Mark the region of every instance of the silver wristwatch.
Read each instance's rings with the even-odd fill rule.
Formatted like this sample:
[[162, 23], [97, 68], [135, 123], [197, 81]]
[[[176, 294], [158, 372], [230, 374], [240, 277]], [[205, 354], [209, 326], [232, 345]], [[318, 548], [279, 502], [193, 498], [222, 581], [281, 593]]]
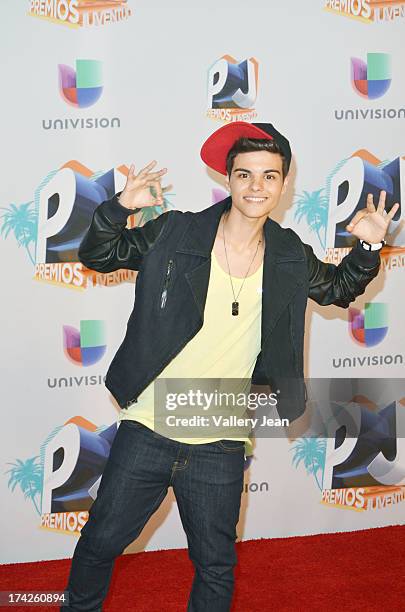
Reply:
[[384, 240], [378, 243], [369, 243], [365, 241], [360, 239], [360, 243], [363, 249], [364, 249], [368, 251], [377, 251], [382, 249], [385, 244], [386, 244]]

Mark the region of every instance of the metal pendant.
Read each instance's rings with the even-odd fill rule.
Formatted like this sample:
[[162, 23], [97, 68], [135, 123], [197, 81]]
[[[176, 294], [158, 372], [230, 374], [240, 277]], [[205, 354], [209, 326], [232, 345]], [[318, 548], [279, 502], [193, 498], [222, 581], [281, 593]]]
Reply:
[[233, 316], [237, 316], [239, 313], [239, 302], [235, 301], [233, 302], [232, 303], [232, 314]]

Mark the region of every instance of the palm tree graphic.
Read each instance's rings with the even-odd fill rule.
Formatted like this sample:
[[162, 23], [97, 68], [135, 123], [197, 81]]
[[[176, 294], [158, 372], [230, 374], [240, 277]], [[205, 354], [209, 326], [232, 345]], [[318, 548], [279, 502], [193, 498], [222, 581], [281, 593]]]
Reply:
[[[295, 203], [297, 207], [293, 217], [299, 222], [304, 218], [312, 232], [316, 232], [319, 241], [323, 249], [325, 248], [326, 236], [326, 231], [328, 216], [328, 199], [327, 195], [323, 194], [324, 188], [312, 192], [304, 191], [302, 195], [297, 196]], [[321, 237], [321, 230], [323, 235]]]
[[323, 473], [325, 461], [326, 445], [325, 439], [309, 437], [305, 437], [298, 440], [298, 442], [289, 450], [294, 451], [293, 464], [297, 469], [302, 460], [309, 476], [311, 473], [315, 478], [318, 487], [321, 491], [322, 487], [318, 479], [317, 474], [320, 470], [323, 480]]
[[3, 220], [0, 232], [6, 240], [11, 231], [17, 241], [19, 246], [24, 246], [32, 263], [35, 263], [33, 255], [31, 253], [29, 246], [32, 243], [36, 244], [37, 235], [38, 217], [37, 211], [31, 208], [32, 201], [20, 205], [10, 204], [8, 208], [1, 207], [5, 212], [0, 217]]
[[43, 480], [43, 473], [41, 465], [37, 463], [38, 455], [24, 461], [17, 459], [15, 463], [8, 463], [8, 465], [14, 466], [5, 472], [10, 474], [8, 486], [13, 492], [18, 484], [23, 492], [25, 499], [31, 499], [39, 516], [41, 513], [35, 499], [38, 495], [41, 499]]

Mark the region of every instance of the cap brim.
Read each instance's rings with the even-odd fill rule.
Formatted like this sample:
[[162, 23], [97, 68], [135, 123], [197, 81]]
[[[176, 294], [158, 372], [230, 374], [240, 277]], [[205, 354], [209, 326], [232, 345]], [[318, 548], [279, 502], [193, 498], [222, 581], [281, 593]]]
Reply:
[[200, 153], [201, 157], [205, 164], [221, 174], [226, 175], [226, 160], [228, 152], [236, 141], [242, 137], [266, 139], [273, 140], [272, 136], [254, 125], [244, 122], [232, 122], [216, 130], [203, 144]]

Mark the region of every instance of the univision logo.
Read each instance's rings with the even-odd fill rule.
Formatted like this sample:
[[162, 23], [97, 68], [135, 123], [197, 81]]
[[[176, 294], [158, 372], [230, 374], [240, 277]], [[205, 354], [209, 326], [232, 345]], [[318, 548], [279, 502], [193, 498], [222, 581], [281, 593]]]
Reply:
[[[373, 347], [381, 343], [387, 334], [388, 330], [388, 311], [387, 304], [383, 303], [374, 302], [365, 304], [364, 312], [355, 308], [349, 308], [349, 332], [351, 337], [355, 342], [364, 347]], [[339, 357], [332, 357], [332, 364], [333, 368], [352, 368], [378, 366], [386, 367], [391, 366], [403, 365], [405, 357], [402, 353], [381, 355], [373, 354], [364, 354], [361, 356]]]
[[[391, 70], [391, 56], [386, 53], [367, 53], [366, 60], [351, 57], [351, 83], [354, 90], [359, 96], [366, 100], [371, 101], [380, 98], [386, 94], [390, 87], [392, 79]], [[369, 107], [361, 108], [335, 109], [334, 114], [335, 119], [340, 120], [354, 120], [405, 119], [405, 107]]]
[[[62, 98], [67, 104], [75, 109], [85, 109], [94, 105], [100, 98], [103, 92], [102, 61], [91, 59], [76, 59], [74, 68], [65, 64], [58, 64], [58, 71], [59, 91]], [[42, 128], [45, 130], [64, 130], [77, 129], [120, 128], [121, 122], [120, 117], [84, 117], [81, 113], [80, 116], [68, 116], [52, 119], [42, 119]]]
[[353, 340], [359, 344], [366, 347], [373, 347], [380, 343], [386, 336], [388, 329], [388, 312], [386, 303], [365, 303], [364, 314], [361, 310], [354, 308], [349, 308], [349, 331]]
[[68, 325], [63, 325], [63, 346], [65, 354], [70, 361], [77, 365], [83, 366], [87, 367], [96, 363], [102, 358], [106, 351], [105, 330], [104, 322], [99, 320], [82, 320], [80, 323], [80, 330]]
[[357, 58], [351, 58], [352, 74], [352, 83], [355, 90], [359, 95], [367, 99], [375, 99], [384, 95], [389, 89], [391, 82], [391, 68], [390, 55], [385, 53], [367, 53], [367, 62]]
[[99, 60], [77, 59], [76, 62], [76, 70], [69, 66], [64, 64], [58, 64], [60, 93], [65, 102], [77, 108], [86, 108], [96, 103], [100, 97], [103, 89], [102, 82], [102, 64]]

